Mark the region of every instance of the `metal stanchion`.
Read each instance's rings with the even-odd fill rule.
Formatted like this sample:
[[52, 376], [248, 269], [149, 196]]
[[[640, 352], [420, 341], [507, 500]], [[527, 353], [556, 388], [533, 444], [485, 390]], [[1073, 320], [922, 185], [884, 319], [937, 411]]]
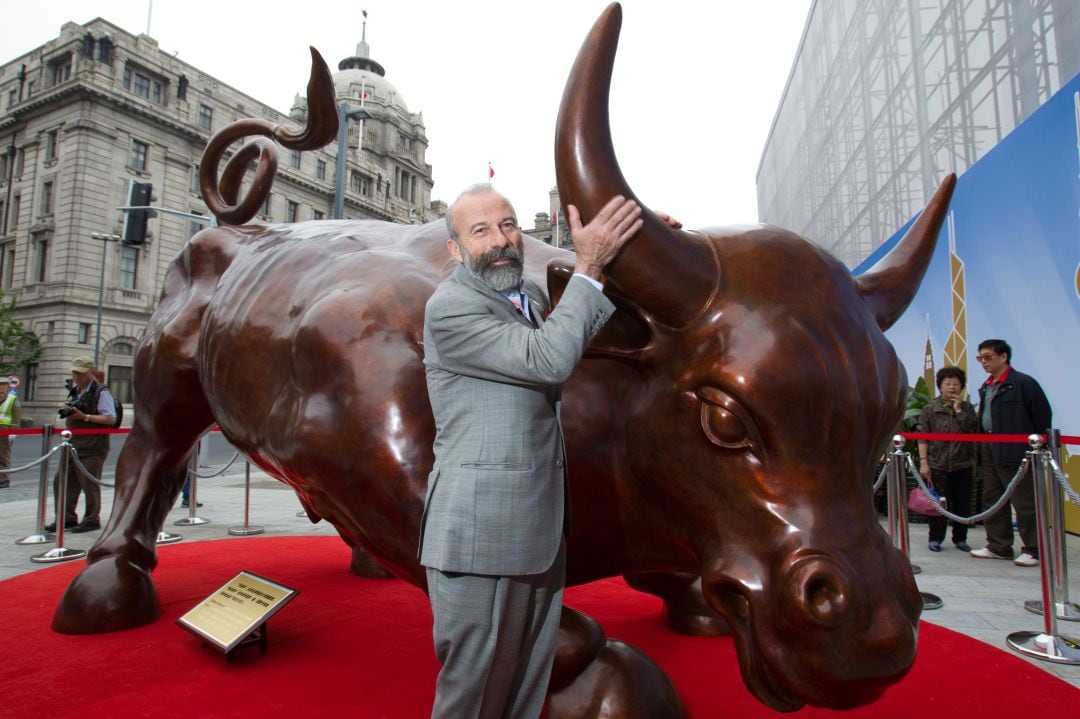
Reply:
[[198, 445], [189, 459], [188, 468], [188, 476], [190, 480], [189, 499], [189, 516], [175, 521], [174, 524], [180, 526], [190, 526], [206, 524], [211, 521], [197, 516], [197, 488], [198, 478], [197, 474], [198, 460]]
[[[47, 543], [52, 541], [52, 536], [44, 531], [48, 505], [49, 494], [49, 462], [46, 458], [41, 466], [39, 481], [39, 501], [34, 534], [16, 540], [15, 544], [26, 545]], [[42, 456], [48, 455], [51, 449], [53, 433], [53, 426], [46, 423], [43, 427]]]
[[261, 526], [252, 526], [249, 522], [250, 493], [251, 479], [251, 471], [250, 462], [245, 461], [245, 493], [244, 516], [244, 525], [227, 529], [227, 534], [238, 536], [245, 536], [261, 534], [266, 530]]
[[[1065, 533], [1063, 490], [1055, 485], [1050, 479], [1054, 475], [1048, 471], [1046, 475], [1048, 488], [1049, 502], [1048, 514], [1052, 531], [1050, 535], [1052, 549], [1044, 556], [1040, 557], [1041, 561], [1053, 561], [1053, 601], [1058, 619], [1070, 621], [1080, 621], [1080, 605], [1070, 602], [1069, 598]], [[1048, 433], [1048, 448], [1052, 455], [1057, 457], [1058, 465], [1063, 467], [1061, 451], [1060, 430], [1050, 429]], [[1027, 600], [1024, 605], [1026, 610], [1041, 615], [1044, 610], [1043, 600]]]
[[42, 554], [30, 557], [32, 562], [47, 563], [66, 561], [86, 557], [87, 551], [64, 548], [64, 541], [66, 494], [66, 487], [69, 468], [69, 462], [71, 447], [69, 443], [72, 433], [68, 430], [61, 431], [62, 443], [60, 454], [60, 469], [58, 477], [58, 494], [56, 512], [56, 535], [57, 547]]
[[[892, 440], [893, 450], [888, 457], [887, 485], [889, 532], [894, 545], [900, 549], [910, 561], [909, 534], [904, 475], [905, 455], [903, 451], [904, 439], [899, 435], [895, 435]], [[942, 607], [944, 602], [936, 595], [920, 591], [923, 601], [923, 609], [930, 610]], [[910, 564], [912, 573], [917, 574], [921, 572], [921, 566]]]
[[[1053, 588], [1055, 584], [1055, 558], [1046, 555], [1053, 552], [1048, 523], [1048, 481], [1052, 473], [1049, 454], [1041, 451], [1042, 441], [1039, 435], [1031, 434], [1028, 439], [1032, 450], [1026, 453], [1031, 462], [1035, 495], [1036, 515], [1040, 553], [1040, 569], [1043, 606], [1054, 606]], [[1076, 639], [1059, 634], [1057, 626], [1057, 612], [1043, 612], [1045, 632], [1024, 631], [1009, 633], [1006, 644], [1019, 653], [1057, 663], [1070, 664], [1080, 664], [1080, 642]]]

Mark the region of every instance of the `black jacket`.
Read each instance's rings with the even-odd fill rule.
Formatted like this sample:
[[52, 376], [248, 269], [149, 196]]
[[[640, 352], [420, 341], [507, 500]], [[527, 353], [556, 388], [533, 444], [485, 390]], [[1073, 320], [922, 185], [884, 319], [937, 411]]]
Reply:
[[[1030, 376], [1011, 368], [990, 405], [992, 433], [997, 434], [1018, 434], [1045, 433], [1052, 426], [1052, 411], [1046, 396], [1038, 382]], [[1030, 448], [1026, 443], [990, 443], [994, 465], [1019, 465]], [[986, 405], [985, 399], [987, 386], [985, 382], [979, 389], [980, 402], [979, 409], [979, 431], [982, 432], [982, 420]]]

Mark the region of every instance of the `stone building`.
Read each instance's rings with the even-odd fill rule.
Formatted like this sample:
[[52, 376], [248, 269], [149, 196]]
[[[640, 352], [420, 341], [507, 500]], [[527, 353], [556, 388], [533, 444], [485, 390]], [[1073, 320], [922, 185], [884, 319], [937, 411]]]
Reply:
[[[44, 350], [39, 360], [22, 371], [23, 413], [38, 424], [53, 422], [72, 357], [88, 354], [105, 370], [110, 387], [124, 403], [131, 403], [133, 351], [162, 291], [164, 272], [185, 241], [209, 222], [197, 180], [200, 157], [211, 134], [234, 120], [253, 117], [287, 125], [305, 121], [307, 100], [299, 97], [286, 115], [161, 50], [152, 36], [131, 34], [101, 18], [83, 24], [65, 23], [57, 38], [0, 66], [0, 287], [18, 300], [17, 318], [38, 337]], [[349, 121], [344, 189], [344, 216], [409, 223], [430, 221], [446, 211], [441, 203], [431, 203], [432, 168], [424, 161], [428, 144], [421, 113], [412, 112], [361, 39], [355, 55], [342, 61], [334, 78], [339, 100], [365, 108], [369, 119]], [[255, 222], [289, 222], [330, 218], [334, 208], [337, 142], [322, 150], [302, 153], [279, 148], [279, 167], [272, 191]], [[122, 232], [132, 182], [151, 183], [161, 212], [147, 223], [151, 236], [139, 247], [115, 241]]]

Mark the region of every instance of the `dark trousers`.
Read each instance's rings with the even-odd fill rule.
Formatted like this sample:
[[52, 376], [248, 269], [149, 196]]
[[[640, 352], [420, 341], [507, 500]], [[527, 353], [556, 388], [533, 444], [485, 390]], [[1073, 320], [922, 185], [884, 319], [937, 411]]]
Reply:
[[[78, 522], [77, 507], [80, 490], [86, 495], [86, 510], [82, 520], [86, 523], [100, 523], [101, 494], [100, 485], [84, 476], [68, 457], [67, 478], [65, 489], [64, 525]], [[87, 457], [80, 457], [80, 461], [90, 474], [100, 480], [106, 455], [98, 455]], [[54, 478], [54, 507], [59, 507], [59, 484], [61, 472], [59, 466]]]
[[[1034, 488], [1032, 473], [1030, 468], [1018, 484], [1011, 498], [1011, 504], [1016, 513], [1017, 523], [1021, 541], [1021, 551], [1039, 558], [1038, 541], [1038, 530], [1036, 522]], [[993, 465], [989, 444], [981, 444], [979, 451], [980, 463], [983, 479], [983, 502], [986, 507], [993, 505], [1002, 496], [1018, 470], [1019, 465]], [[988, 546], [993, 552], [1003, 556], [1013, 556], [1014, 534], [1009, 502], [998, 511], [984, 522]]]
[[[969, 467], [952, 471], [931, 470], [931, 478], [934, 486], [947, 500], [946, 507], [951, 513], [964, 517], [971, 516], [971, 499], [973, 475], [973, 468]], [[944, 516], [937, 515], [928, 518], [929, 532], [929, 541], [944, 542], [948, 521]], [[952, 539], [954, 543], [966, 542], [968, 525], [952, 521]]]

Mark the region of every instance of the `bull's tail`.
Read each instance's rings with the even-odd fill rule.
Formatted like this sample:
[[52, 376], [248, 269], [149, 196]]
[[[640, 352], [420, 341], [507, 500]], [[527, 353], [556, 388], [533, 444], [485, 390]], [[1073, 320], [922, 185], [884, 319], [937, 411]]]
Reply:
[[[203, 198], [221, 225], [240, 225], [254, 217], [270, 192], [278, 161], [276, 148], [270, 137], [289, 149], [312, 150], [323, 147], [333, 140], [338, 130], [338, 124], [334, 85], [330, 71], [321, 55], [312, 47], [312, 67], [307, 90], [308, 104], [308, 122], [306, 127], [299, 130], [252, 118], [242, 119], [229, 124], [212, 137], [202, 157], [199, 177]], [[238, 139], [255, 136], [241, 147], [226, 164], [219, 183], [217, 170], [224, 151]], [[247, 169], [257, 156], [258, 162], [252, 183], [244, 197], [238, 202], [240, 188]]]

